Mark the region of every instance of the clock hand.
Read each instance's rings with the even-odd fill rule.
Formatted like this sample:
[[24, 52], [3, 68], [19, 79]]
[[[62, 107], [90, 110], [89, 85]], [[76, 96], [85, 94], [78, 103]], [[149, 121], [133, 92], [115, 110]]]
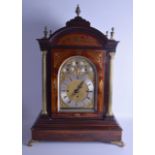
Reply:
[[84, 82], [83, 80], [81, 83], [80, 81], [80, 83], [77, 87], [73, 92], [71, 95], [72, 96], [74, 96], [77, 92], [78, 94], [80, 87], [81, 89]]
[[77, 89], [78, 90], [81, 88], [84, 82], [83, 80], [78, 86]]

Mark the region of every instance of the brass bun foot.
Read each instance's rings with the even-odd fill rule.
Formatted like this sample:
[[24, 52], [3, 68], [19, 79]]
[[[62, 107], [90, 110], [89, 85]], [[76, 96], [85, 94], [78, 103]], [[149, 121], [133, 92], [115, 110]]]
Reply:
[[111, 145], [112, 144], [116, 145], [120, 147], [124, 147], [125, 145], [123, 141], [111, 141]]
[[27, 145], [30, 147], [32, 147], [32, 143], [36, 142], [38, 142], [32, 139], [30, 140], [29, 141]]

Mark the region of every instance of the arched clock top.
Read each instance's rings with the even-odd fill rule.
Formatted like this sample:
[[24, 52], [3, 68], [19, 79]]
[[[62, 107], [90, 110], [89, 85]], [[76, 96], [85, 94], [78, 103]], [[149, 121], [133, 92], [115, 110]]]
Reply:
[[90, 26], [90, 22], [88, 21], [87, 21], [80, 16], [76, 16], [75, 18], [70, 20], [71, 21], [66, 22], [66, 26], [60, 29], [59, 29], [53, 33], [52, 32], [50, 29], [48, 33], [47, 27], [45, 27], [44, 33], [44, 37], [40, 39], [37, 39], [39, 43], [41, 51], [46, 50], [46, 51], [50, 51], [50, 49], [56, 46], [89, 46], [96, 47], [102, 49], [103, 49], [108, 52], [114, 52], [116, 51], [116, 47], [118, 43], [119, 42], [114, 39], [114, 28], [112, 28], [110, 34], [110, 38], [108, 38], [108, 31], [106, 31], [106, 34], [104, 34], [100, 31], [95, 28]]
[[59, 31], [54, 34], [49, 38], [49, 43], [50, 41], [51, 46], [62, 45], [67, 46], [65, 45], [78, 46], [91, 46], [104, 47], [107, 41], [107, 38], [98, 31], [92, 28], [85, 28], [79, 27], [67, 28], [67, 27]]

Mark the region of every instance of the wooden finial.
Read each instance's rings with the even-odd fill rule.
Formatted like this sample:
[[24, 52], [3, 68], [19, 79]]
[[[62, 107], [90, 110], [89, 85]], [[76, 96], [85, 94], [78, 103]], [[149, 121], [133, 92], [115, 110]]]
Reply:
[[111, 30], [111, 34], [110, 39], [112, 39], [113, 41], [114, 37], [114, 27], [112, 27]]
[[47, 26], [45, 26], [44, 29], [44, 38], [47, 38], [48, 33], [47, 28]]
[[77, 15], [78, 17], [80, 15], [81, 11], [79, 5], [77, 5], [75, 12]]

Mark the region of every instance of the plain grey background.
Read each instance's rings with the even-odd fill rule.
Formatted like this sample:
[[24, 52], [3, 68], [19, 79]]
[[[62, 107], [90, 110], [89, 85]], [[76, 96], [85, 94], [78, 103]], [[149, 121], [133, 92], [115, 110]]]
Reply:
[[[22, 20], [23, 28], [23, 52], [22, 56], [23, 80], [22, 84], [23, 88], [22, 96], [23, 100], [23, 154], [26, 155], [43, 154], [45, 151], [47, 155], [52, 153], [57, 155], [62, 154], [69, 154], [77, 152], [77, 154], [87, 153], [92, 154], [96, 153], [103, 154], [103, 151], [110, 155], [117, 154], [126, 155], [132, 155], [132, 0], [62, 0], [23, 0], [23, 16]], [[75, 17], [75, 8], [78, 3], [81, 9], [81, 16], [91, 22], [91, 26], [96, 28], [104, 33], [108, 30], [110, 31], [111, 27], [115, 27], [115, 38], [121, 42], [118, 45], [114, 63], [113, 92], [113, 111], [120, 124], [124, 130], [123, 138], [127, 145], [125, 148], [121, 149], [114, 146], [104, 144], [96, 143], [43, 143], [35, 144], [31, 149], [25, 145], [30, 138], [30, 129], [41, 109], [41, 53], [36, 39], [42, 37], [43, 33], [42, 32], [45, 25], [54, 32], [56, 30], [64, 26], [67, 21]]]

